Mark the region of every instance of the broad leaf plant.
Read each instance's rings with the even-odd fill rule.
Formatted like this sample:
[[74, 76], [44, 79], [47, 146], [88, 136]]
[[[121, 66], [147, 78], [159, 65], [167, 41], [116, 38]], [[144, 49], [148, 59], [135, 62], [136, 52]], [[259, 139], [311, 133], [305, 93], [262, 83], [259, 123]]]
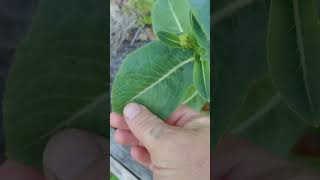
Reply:
[[204, 105], [210, 103], [210, 4], [210, 0], [157, 0], [152, 11], [152, 24], [154, 32], [158, 38], [154, 41], [128, 55], [123, 62], [112, 86], [111, 102], [112, 106], [112, 110], [121, 114], [125, 105], [131, 102], [141, 103], [149, 108], [149, 109], [164, 120], [181, 104], [186, 104], [200, 111]]
[[212, 60], [214, 68], [212, 72], [214, 80], [212, 119], [213, 123], [212, 136], [213, 146], [219, 143], [225, 134], [235, 134], [243, 137], [279, 155], [294, 160], [302, 160], [308, 164], [317, 165], [319, 168], [320, 157], [307, 154], [296, 153], [296, 148], [306, 132], [316, 132], [315, 136], [320, 137], [320, 79], [320, 0], [215, 0], [213, 8], [213, 55]]

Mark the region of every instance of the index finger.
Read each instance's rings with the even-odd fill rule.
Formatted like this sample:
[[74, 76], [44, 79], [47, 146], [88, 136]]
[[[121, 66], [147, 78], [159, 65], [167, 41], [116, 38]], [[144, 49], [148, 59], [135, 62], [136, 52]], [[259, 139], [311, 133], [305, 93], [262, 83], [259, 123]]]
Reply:
[[113, 111], [110, 115], [110, 126], [114, 128], [119, 129], [129, 130], [129, 128], [123, 116], [120, 115], [114, 112]]

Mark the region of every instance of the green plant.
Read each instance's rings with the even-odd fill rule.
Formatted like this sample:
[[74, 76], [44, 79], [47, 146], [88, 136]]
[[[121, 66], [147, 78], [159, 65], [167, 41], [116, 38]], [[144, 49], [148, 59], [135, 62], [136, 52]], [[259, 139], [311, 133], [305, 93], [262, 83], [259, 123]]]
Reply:
[[33, 19], [30, 29], [26, 37], [17, 49], [15, 61], [10, 71], [7, 83], [4, 104], [4, 123], [6, 154], [8, 158], [42, 169], [42, 157], [44, 148], [51, 136], [65, 128], [77, 128], [86, 130], [106, 137], [108, 133], [106, 111], [108, 104], [108, 73], [107, 41], [106, 14], [107, 2], [103, 0], [88, 1], [84, 0], [42, 0], [39, 5], [36, 14]]
[[177, 1], [167, 0], [157, 0], [152, 11], [152, 19], [154, 33], [158, 36], [159, 40], [154, 41], [130, 54], [125, 59], [119, 71], [113, 84], [111, 98], [112, 110], [119, 113], [122, 113], [124, 106], [130, 102], [137, 102], [145, 105], [161, 118], [165, 119], [181, 104], [188, 104], [196, 109], [200, 110], [204, 104], [210, 102], [210, 14], [209, 10], [210, 4], [210, 0], [181, 0]]
[[293, 156], [292, 149], [302, 137], [305, 131], [309, 127], [319, 128], [320, 122], [320, 85], [318, 81], [320, 65], [320, 24], [318, 10], [320, 6], [319, 0], [268, 0], [264, 1], [256, 0], [240, 1], [236, 0], [230, 1], [219, 0], [213, 10], [214, 14], [213, 42], [214, 60], [214, 82], [215, 86], [213, 100], [214, 104], [213, 115], [213, 145], [217, 144], [224, 134], [229, 133], [240, 135], [276, 153], [286, 157]]
[[112, 174], [111, 173], [110, 180], [119, 180], [117, 177]]

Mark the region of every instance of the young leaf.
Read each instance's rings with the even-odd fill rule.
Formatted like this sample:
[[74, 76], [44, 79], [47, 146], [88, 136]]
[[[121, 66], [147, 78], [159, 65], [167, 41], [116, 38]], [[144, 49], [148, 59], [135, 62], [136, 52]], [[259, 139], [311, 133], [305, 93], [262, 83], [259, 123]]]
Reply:
[[195, 17], [199, 23], [200, 28], [204, 33], [208, 40], [209, 39], [210, 41], [210, 0], [185, 0], [189, 2], [189, 6], [192, 13]]
[[320, 67], [320, 53], [319, 49], [320, 45], [320, 25], [315, 0], [306, 0], [300, 1], [296, 0], [288, 1], [284, 1], [272, 0], [271, 6], [267, 49], [269, 66], [274, 82], [288, 102], [293, 110], [295, 111], [301, 116], [311, 125], [316, 126], [320, 126], [320, 83], [319, 79], [320, 73], [319, 69]]
[[194, 61], [194, 75], [193, 73], [194, 84], [197, 90], [202, 97], [208, 101], [206, 102], [210, 102], [210, 65], [209, 61], [200, 61], [199, 59]]
[[183, 34], [179, 35], [180, 44], [182, 48], [193, 50], [198, 46], [197, 43], [196, 39], [191, 35], [187, 33], [181, 33]]
[[144, 47], [139, 49], [127, 56], [120, 68], [113, 85], [111, 99], [112, 108], [114, 112], [122, 113], [125, 105], [131, 102], [136, 102], [145, 105], [153, 112], [160, 117], [164, 119], [166, 118], [174, 111], [181, 101], [185, 92], [184, 90], [192, 84], [192, 75], [190, 75], [190, 71], [192, 71], [192, 63], [194, 59], [191, 52], [186, 50], [169, 47], [158, 41], [155, 41]]
[[52, 135], [65, 128], [80, 128], [107, 137], [107, 124], [106, 115], [108, 106], [107, 61], [106, 51], [108, 47], [105, 39], [106, 33], [105, 20], [105, 13], [106, 1], [102, 0], [91, 1], [83, 0], [45, 0], [40, 2], [37, 13], [33, 20], [30, 31], [22, 44], [18, 47], [15, 61], [8, 77], [4, 102], [4, 125], [6, 148], [6, 154], [9, 159], [16, 160], [24, 164], [42, 169], [42, 159], [44, 147]]
[[204, 49], [204, 52], [200, 52], [199, 55], [201, 55], [201, 59], [209, 61], [210, 59], [210, 38], [207, 38], [203, 31], [202, 30], [198, 22], [191, 11], [190, 12], [190, 17], [191, 25], [193, 29], [193, 33], [195, 36], [197, 40], [198, 45], [199, 43], [200, 48]]
[[153, 30], [157, 35], [159, 31], [163, 31], [170, 32], [176, 34], [184, 32], [185, 33], [191, 33], [192, 31], [190, 24], [189, 15], [190, 8], [188, 3], [187, 0], [157, 0], [155, 3], [152, 13]]
[[180, 44], [180, 39], [178, 35], [168, 32], [163, 31], [159, 31], [158, 33], [158, 37], [161, 41], [162, 42], [169, 46], [176, 48], [182, 48], [182, 46]]

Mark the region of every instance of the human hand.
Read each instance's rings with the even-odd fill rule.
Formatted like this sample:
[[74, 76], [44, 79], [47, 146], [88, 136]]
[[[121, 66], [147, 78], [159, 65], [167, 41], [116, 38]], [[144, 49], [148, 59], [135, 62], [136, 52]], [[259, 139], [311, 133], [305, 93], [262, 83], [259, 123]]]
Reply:
[[108, 171], [106, 168], [108, 160], [108, 151], [109, 149], [107, 141], [103, 138], [80, 130], [70, 129], [72, 130], [65, 130], [53, 136], [48, 143], [43, 154], [43, 161], [45, 174], [42, 175], [34, 169], [23, 165], [15, 161], [8, 160], [3, 163], [0, 168], [0, 179], [11, 180], [93, 180], [104, 180], [108, 175]]
[[165, 122], [160, 119], [149, 111], [146, 107], [133, 103], [129, 103], [124, 110], [124, 117], [114, 113], [110, 113], [110, 125], [117, 129], [114, 135], [115, 141], [121, 144], [131, 145], [131, 155], [133, 159], [152, 170], [153, 174], [155, 180], [167, 179], [184, 180], [192, 180], [197, 179], [206, 180], [210, 180], [210, 119], [208, 116], [195, 111], [185, 106], [179, 107]]
[[211, 175], [214, 180], [319, 180], [320, 176], [316, 174], [309, 169], [297, 164], [292, 163], [285, 159], [277, 156], [260, 147], [253, 144], [243, 139], [234, 136], [228, 135], [218, 144], [215, 150], [212, 165], [213, 163], [213, 171]]

